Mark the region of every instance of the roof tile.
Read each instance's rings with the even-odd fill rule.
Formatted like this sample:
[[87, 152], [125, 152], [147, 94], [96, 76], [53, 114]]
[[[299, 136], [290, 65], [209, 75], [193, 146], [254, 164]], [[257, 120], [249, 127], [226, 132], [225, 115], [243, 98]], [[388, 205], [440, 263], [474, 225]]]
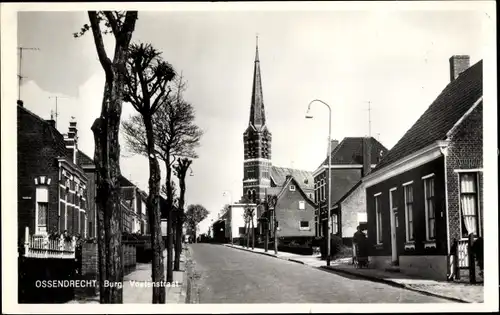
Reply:
[[381, 161], [373, 171], [379, 170], [398, 160], [430, 145], [434, 142], [440, 140], [445, 140], [447, 133], [454, 125], [471, 107], [483, 94], [482, 87], [482, 69], [483, 65], [482, 60], [460, 74], [456, 79], [449, 83], [441, 93], [428, 108]]

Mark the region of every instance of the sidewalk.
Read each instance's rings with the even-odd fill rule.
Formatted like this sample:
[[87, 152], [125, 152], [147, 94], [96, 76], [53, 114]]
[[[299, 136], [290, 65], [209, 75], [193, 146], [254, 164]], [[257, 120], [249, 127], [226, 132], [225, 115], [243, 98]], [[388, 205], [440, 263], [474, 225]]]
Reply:
[[[130, 304], [134, 303], [139, 304], [152, 304], [152, 288], [147, 285], [152, 281], [151, 272], [151, 263], [137, 263], [136, 268], [134, 271], [124, 277], [123, 282], [123, 304]], [[187, 279], [185, 271], [185, 262], [186, 264], [185, 250], [182, 251], [180, 258], [180, 271], [174, 271], [173, 278], [173, 285], [169, 286], [166, 286], [166, 304], [186, 304], [186, 293]], [[99, 296], [83, 300], [74, 300], [67, 303], [69, 304], [99, 304]], [[165, 250], [163, 254], [165, 262], [166, 260], [167, 252]]]
[[378, 269], [357, 269], [351, 264], [352, 258], [343, 258], [332, 261], [330, 266], [326, 266], [326, 261], [322, 261], [319, 256], [301, 255], [291, 253], [279, 252], [276, 256], [273, 249], [265, 253], [264, 249], [258, 248], [253, 249], [237, 245], [225, 244], [226, 246], [275, 257], [281, 259], [303, 264], [311, 267], [329, 271], [329, 270], [353, 275], [372, 281], [380, 282], [425, 294], [448, 299], [456, 302], [475, 303], [484, 303], [484, 285], [479, 285], [422, 279], [400, 273], [386, 271]]

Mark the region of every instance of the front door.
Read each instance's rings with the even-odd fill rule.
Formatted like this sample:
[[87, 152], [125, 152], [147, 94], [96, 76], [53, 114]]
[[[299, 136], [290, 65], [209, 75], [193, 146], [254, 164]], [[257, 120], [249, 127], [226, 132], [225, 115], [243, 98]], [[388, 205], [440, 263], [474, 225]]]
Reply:
[[398, 248], [397, 243], [397, 238], [398, 218], [397, 195], [397, 190], [398, 189], [394, 188], [390, 190], [390, 213], [391, 235], [391, 251], [392, 255], [391, 256], [393, 265], [399, 265], [399, 257], [397, 249]]

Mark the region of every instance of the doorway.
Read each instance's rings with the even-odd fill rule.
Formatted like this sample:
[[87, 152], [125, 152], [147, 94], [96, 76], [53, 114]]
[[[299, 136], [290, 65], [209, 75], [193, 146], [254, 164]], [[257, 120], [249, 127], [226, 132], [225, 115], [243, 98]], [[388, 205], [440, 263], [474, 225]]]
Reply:
[[392, 188], [389, 193], [390, 209], [390, 214], [391, 236], [391, 258], [393, 266], [399, 266], [399, 258], [397, 242], [397, 237], [398, 221], [397, 188]]

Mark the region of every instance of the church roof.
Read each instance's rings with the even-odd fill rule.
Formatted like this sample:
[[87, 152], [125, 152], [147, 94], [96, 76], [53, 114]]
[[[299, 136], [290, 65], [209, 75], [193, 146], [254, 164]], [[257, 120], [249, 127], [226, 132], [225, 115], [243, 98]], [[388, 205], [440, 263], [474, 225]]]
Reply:
[[261, 77], [260, 65], [258, 49], [258, 44], [256, 47], [256, 52], [254, 64], [254, 71], [252, 92], [250, 113], [249, 124], [251, 126], [253, 126], [257, 129], [259, 129], [266, 124], [265, 117], [265, 113], [263, 97]]
[[296, 169], [273, 166], [271, 168], [271, 177], [274, 182], [277, 186], [283, 186], [285, 183], [287, 175], [291, 175], [300, 185], [302, 189], [314, 189], [314, 180], [312, 172], [301, 170]]

